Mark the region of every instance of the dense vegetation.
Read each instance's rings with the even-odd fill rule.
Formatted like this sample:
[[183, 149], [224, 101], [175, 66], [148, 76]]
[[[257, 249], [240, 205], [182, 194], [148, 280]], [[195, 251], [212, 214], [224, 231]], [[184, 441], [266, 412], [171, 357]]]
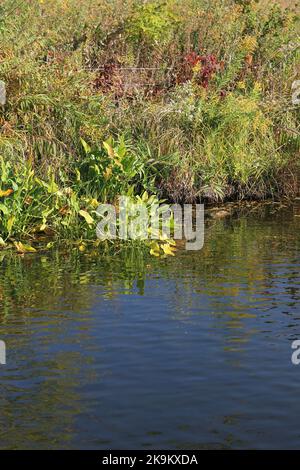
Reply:
[[159, 1], [113, 0], [3, 0], [0, 7], [0, 78], [7, 87], [7, 102], [0, 109], [0, 243], [13, 240], [20, 251], [26, 250], [19, 240], [37, 233], [52, 233], [74, 238], [89, 237], [94, 234], [93, 213], [99, 202], [114, 201], [119, 194], [154, 193], [171, 201], [187, 202], [201, 200], [213, 202], [234, 199], [292, 196], [296, 195], [299, 153], [299, 108], [291, 103], [291, 85], [299, 76], [299, 18], [295, 10], [261, 0], [173, 0]]

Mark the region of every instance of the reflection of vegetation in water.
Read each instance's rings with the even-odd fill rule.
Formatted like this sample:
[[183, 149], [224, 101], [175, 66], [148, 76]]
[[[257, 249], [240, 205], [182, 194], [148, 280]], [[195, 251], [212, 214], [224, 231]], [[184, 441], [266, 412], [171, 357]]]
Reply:
[[[60, 294], [65, 295], [72, 283], [68, 283], [65, 270], [63, 280], [60, 272], [45, 266], [40, 270], [40, 260], [13, 258], [5, 270], [5, 278], [1, 280], [1, 317], [0, 336], [6, 340], [8, 352], [8, 362], [6, 367], [1, 370], [0, 424], [4, 448], [27, 448], [29, 442], [31, 448], [57, 447], [61, 445], [68, 446], [68, 442], [74, 435], [74, 417], [86, 411], [86, 407], [77, 389], [95, 378], [90, 375], [88, 367], [92, 360], [87, 346], [91, 326], [87, 309], [90, 305], [91, 293], [83, 294], [75, 298], [75, 289], [71, 290], [67, 298], [57, 300]], [[41, 334], [41, 339], [35, 339], [33, 331], [36, 327]], [[70, 317], [75, 314], [75, 324], [70, 325]], [[26, 417], [26, 429], [23, 428], [24, 417]], [[22, 414], [19, 419], [18, 413], [21, 408]]]
[[[74, 434], [74, 417], [84, 412], [86, 407], [77, 391], [78, 386], [83, 386], [89, 374], [83, 374], [89, 363], [89, 358], [78, 352], [67, 351], [53, 352], [49, 357], [44, 354], [41, 346], [38, 350], [28, 344], [28, 337], [20, 334], [16, 341], [8, 340], [10, 351], [16, 351], [18, 355], [17, 362], [16, 381], [20, 383], [20, 391], [10, 378], [6, 378], [5, 372], [1, 374], [1, 411], [0, 415], [1, 439], [5, 444], [3, 448], [7, 449], [28, 448], [28, 442], [31, 448], [50, 448], [62, 445], [67, 446]], [[20, 406], [27, 417], [26, 431], [23, 426], [24, 415], [19, 419], [16, 410]], [[27, 361], [26, 374], [22, 372], [23, 362]], [[28, 382], [32, 383], [28, 391], [22, 385]], [[28, 365], [28, 357], [32, 358]], [[39, 421], [35, 420], [38, 415]]]
[[1, 311], [3, 321], [12, 310], [34, 307], [46, 308], [54, 302], [56, 306], [63, 298], [63, 303], [75, 311], [88, 310], [92, 303], [91, 294], [85, 286], [95, 284], [103, 286], [103, 296], [113, 297], [119, 292], [144, 294], [145, 280], [154, 273], [165, 279], [171, 279], [183, 286], [186, 294], [208, 292], [213, 295], [228, 296], [233, 300], [239, 297], [246, 285], [249, 298], [254, 295], [257, 282], [265, 283], [266, 289], [272, 273], [267, 272], [267, 265], [261, 263], [262, 259], [266, 259], [270, 262], [277, 263], [282, 259], [282, 249], [299, 242], [295, 234], [300, 218], [291, 219], [291, 213], [285, 211], [260, 220], [257, 216], [253, 219], [243, 217], [237, 220], [229, 219], [215, 221], [206, 227], [204, 248], [198, 252], [181, 252], [176, 259], [158, 261], [150, 257], [142, 250], [135, 248], [122, 249], [118, 254], [101, 255], [97, 249], [82, 253], [77, 250], [62, 249], [49, 253], [7, 257], [3, 262], [0, 287]]
[[[153, 304], [153, 313], [164, 319], [166, 300], [168, 304], [167, 314], [175, 322], [195, 324], [195, 330], [199, 329], [199, 316], [209, 323], [213, 337], [221, 338], [226, 358], [236, 367], [240, 366], [241, 357], [238, 353], [243, 351], [247, 342], [253, 337], [260, 317], [279, 304], [280, 300], [276, 295], [277, 277], [287, 281], [280, 288], [290, 306], [298, 304], [300, 299], [299, 290], [294, 287], [299, 274], [296, 268], [299, 249], [299, 220], [289, 210], [263, 217], [217, 220], [207, 226], [204, 248], [199, 252], [180, 252], [176, 258], [160, 260], [154, 259], [135, 249], [122, 250], [118, 255], [101, 256], [96, 251], [60, 250], [46, 254], [6, 257], [0, 275], [0, 337], [6, 340], [17, 367], [13, 375], [20, 381], [21, 394], [10, 379], [11, 370], [4, 368], [1, 377], [1, 397], [1, 406], [0, 421], [2, 432], [6, 432], [6, 447], [22, 447], [25, 438], [16, 414], [16, 405], [20, 405], [33, 422], [26, 430], [26, 442], [31, 442], [32, 447], [57, 447], [76, 440], [76, 416], [88, 412], [88, 403], [81, 402], [81, 389], [87, 381], [90, 385], [102, 375], [94, 363], [94, 348], [101, 347], [101, 328], [95, 333], [95, 323], [104, 321], [107, 301], [110, 306], [117, 306], [122, 295], [133, 294], [148, 308], [156, 297], [161, 303]], [[33, 383], [27, 394], [23, 386], [26, 381]], [[91, 313], [97, 306], [96, 320]], [[40, 332], [36, 341], [35, 329]], [[34, 419], [39, 415], [39, 423]]]

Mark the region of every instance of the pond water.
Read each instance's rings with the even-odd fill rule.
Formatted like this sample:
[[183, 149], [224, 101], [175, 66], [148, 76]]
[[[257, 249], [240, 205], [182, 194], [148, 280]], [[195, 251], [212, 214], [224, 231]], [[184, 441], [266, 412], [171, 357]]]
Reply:
[[300, 205], [289, 209], [256, 211], [239, 217], [213, 221], [206, 227], [204, 248], [198, 252], [179, 251], [175, 258], [159, 260], [148, 257], [140, 251], [122, 252], [113, 256], [101, 256], [92, 252], [80, 253], [69, 249], [2, 259], [0, 278], [0, 339], [7, 343], [7, 365], [0, 365], [0, 448], [5, 449], [115, 449], [300, 448], [300, 367], [291, 363], [291, 341], [300, 338], [300, 256], [299, 251]]

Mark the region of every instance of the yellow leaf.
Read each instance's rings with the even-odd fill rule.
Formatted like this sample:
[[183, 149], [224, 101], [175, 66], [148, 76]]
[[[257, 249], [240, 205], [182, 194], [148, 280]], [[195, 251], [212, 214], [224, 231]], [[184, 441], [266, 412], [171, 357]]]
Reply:
[[145, 202], [147, 201], [149, 197], [147, 192], [145, 191], [142, 196], [142, 201]]
[[97, 199], [94, 199], [94, 198], [89, 201], [89, 202], [91, 206], [95, 209], [99, 206], [99, 201], [98, 203]]
[[158, 257], [160, 256], [160, 248], [158, 243], [154, 241], [152, 243], [151, 241], [150, 248], [151, 246], [150, 253], [152, 255]]
[[94, 220], [87, 211], [81, 210], [80, 209], [79, 213], [86, 221], [89, 225], [93, 224], [94, 222]]
[[11, 195], [14, 191], [13, 189], [7, 189], [6, 191], [0, 190], [0, 197], [7, 197]]
[[153, 257], [154, 256], [159, 257], [160, 255], [160, 253], [152, 249], [151, 248], [150, 253]]
[[114, 158], [115, 154], [114, 150], [111, 145], [107, 142], [103, 142], [103, 145], [109, 156], [109, 157]]
[[170, 246], [167, 242], [165, 245], [164, 243], [161, 247], [166, 255], [169, 255], [174, 256], [173, 250], [174, 252], [175, 248]]

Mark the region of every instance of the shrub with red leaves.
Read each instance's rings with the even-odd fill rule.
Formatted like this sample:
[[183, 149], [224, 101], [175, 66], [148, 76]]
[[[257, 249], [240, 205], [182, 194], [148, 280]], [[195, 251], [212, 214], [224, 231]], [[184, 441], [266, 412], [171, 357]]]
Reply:
[[214, 54], [204, 55], [199, 55], [192, 51], [186, 55], [184, 59], [185, 63], [188, 67], [189, 71], [188, 75], [188, 79], [192, 77], [193, 72], [193, 68], [195, 68], [198, 64], [202, 64], [198, 72], [196, 72], [196, 78], [199, 84], [200, 84], [205, 88], [207, 88], [210, 80], [216, 72], [224, 68], [224, 63], [218, 61]]

